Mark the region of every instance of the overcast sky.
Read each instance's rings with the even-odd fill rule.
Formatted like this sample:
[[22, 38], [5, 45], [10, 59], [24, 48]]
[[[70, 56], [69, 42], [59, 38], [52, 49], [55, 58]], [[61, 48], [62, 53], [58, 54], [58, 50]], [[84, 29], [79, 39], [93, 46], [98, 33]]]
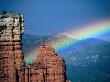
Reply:
[[109, 18], [110, 16], [110, 0], [0, 0], [0, 12], [5, 11], [3, 10], [10, 11], [16, 11], [20, 12], [24, 15], [25, 23], [25, 33], [32, 34], [49, 34], [61, 32], [66, 31], [73, 29], [77, 29], [77, 27], [82, 25], [85, 24], [90, 23], [88, 22], [99, 20], [105, 18]]

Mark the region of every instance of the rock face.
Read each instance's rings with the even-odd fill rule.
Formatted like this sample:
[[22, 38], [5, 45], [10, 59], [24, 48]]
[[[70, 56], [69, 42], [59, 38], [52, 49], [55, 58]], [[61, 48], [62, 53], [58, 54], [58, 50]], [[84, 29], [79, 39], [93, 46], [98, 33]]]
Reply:
[[[65, 64], [63, 58], [62, 58], [58, 56], [57, 55], [55, 52], [55, 51], [50, 45], [46, 44], [42, 45], [41, 46], [39, 49], [38, 56], [37, 55], [37, 60], [31, 65], [30, 66], [30, 76], [32, 77], [30, 77], [32, 81], [30, 82], [66, 82], [66, 71]], [[39, 78], [36, 78], [37, 77]]]
[[26, 66], [25, 66], [23, 54], [22, 49], [22, 36], [24, 29], [24, 20], [23, 16], [19, 13], [10, 13], [5, 12], [1, 15], [0, 16], [0, 82], [69, 82], [66, 79], [66, 71], [65, 64], [63, 58], [59, 57], [55, 52], [55, 51], [51, 46], [47, 44], [41, 45], [40, 49], [39, 47], [39, 52], [37, 58], [37, 60], [30, 65]]
[[[18, 82], [17, 79], [23, 78], [22, 72], [20, 72], [20, 71], [24, 64], [23, 61], [22, 45], [22, 34], [24, 30], [23, 31], [24, 27], [24, 20], [23, 16], [19, 13], [10, 13], [4, 12], [4, 13], [0, 15], [0, 82]], [[18, 74], [22, 76], [18, 77], [17, 76]], [[20, 82], [22, 82], [21, 80]]]

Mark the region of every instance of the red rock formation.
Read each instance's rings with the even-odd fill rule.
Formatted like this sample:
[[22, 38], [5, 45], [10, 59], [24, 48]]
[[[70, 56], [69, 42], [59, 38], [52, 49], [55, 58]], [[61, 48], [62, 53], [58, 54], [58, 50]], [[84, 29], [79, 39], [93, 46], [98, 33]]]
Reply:
[[[24, 23], [23, 22], [24, 20], [22, 15], [18, 13], [5, 13], [1, 15], [0, 16], [0, 82], [22, 82], [24, 81], [20, 81], [23, 77], [23, 75], [21, 71], [20, 71], [22, 68], [24, 64], [23, 62], [22, 47], [21, 49], [22, 45], [21, 39], [22, 35], [24, 26], [23, 27]], [[22, 76], [19, 76], [20, 75]]]
[[50, 45], [46, 44], [42, 45], [39, 49], [39, 52], [37, 57], [37, 61], [35, 62], [31, 65], [30, 64], [30, 69], [31, 79], [32, 81], [30, 82], [66, 82], [66, 75], [65, 64], [63, 58], [62, 58], [58, 56], [57, 55], [55, 52], [55, 51]]
[[38, 54], [37, 59], [34, 63], [30, 64], [32, 65], [24, 66], [25, 65], [23, 57], [22, 46], [22, 35], [24, 27], [24, 21], [23, 16], [19, 13], [7, 13], [5, 12], [4, 14], [0, 15], [0, 82], [68, 82], [70, 81], [66, 81], [66, 73], [65, 64], [63, 58], [59, 57], [55, 52], [55, 51], [50, 45], [46, 44], [42, 45], [39, 49], [39, 53]]

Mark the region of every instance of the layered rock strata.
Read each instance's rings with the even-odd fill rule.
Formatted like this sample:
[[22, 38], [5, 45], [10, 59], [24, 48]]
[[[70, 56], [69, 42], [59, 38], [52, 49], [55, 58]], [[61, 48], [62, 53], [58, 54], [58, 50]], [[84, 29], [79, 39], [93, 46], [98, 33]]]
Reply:
[[64, 60], [56, 54], [55, 50], [48, 44], [44, 44], [40, 46], [37, 56], [37, 60], [31, 64], [29, 65], [25, 65], [24, 60], [24, 58], [22, 48], [22, 37], [24, 30], [24, 19], [23, 15], [19, 13], [7, 12], [2, 12], [4, 13], [0, 15], [0, 82], [68, 82], [70, 81], [66, 80], [66, 69]]
[[[66, 82], [66, 71], [65, 64], [63, 58], [59, 57], [56, 53], [54, 49], [49, 45], [47, 44], [43, 44], [45, 45], [41, 45], [39, 49], [38, 55], [37, 56], [37, 60], [31, 65], [30, 66], [30, 76], [32, 77], [30, 77], [32, 80], [32, 82]], [[39, 78], [36, 78], [37, 77]]]
[[[24, 64], [23, 60], [22, 45], [22, 36], [24, 29], [24, 17], [19, 13], [10, 13], [4, 12], [4, 13], [0, 15], [0, 82], [19, 82], [17, 81], [19, 78], [19, 81], [22, 82], [24, 81], [20, 81], [21, 78], [23, 78], [22, 72], [20, 71], [22, 68]], [[21, 76], [19, 77], [17, 77], [17, 74]]]

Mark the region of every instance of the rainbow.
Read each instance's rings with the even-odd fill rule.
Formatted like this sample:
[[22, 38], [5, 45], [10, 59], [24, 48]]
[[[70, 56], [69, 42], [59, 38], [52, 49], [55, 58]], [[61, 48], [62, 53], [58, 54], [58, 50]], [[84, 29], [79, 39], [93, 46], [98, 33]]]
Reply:
[[[73, 45], [80, 42], [82, 40], [90, 38], [96, 37], [100, 35], [102, 35], [106, 33], [110, 32], [110, 20], [108, 20], [106, 21], [98, 22], [88, 25], [81, 27], [81, 28], [69, 31], [69, 32], [71, 35], [72, 39], [68, 39], [64, 38], [66, 39], [61, 39], [50, 42], [50, 43], [54, 48], [56, 51], [59, 51], [71, 45]], [[37, 59], [37, 47], [36, 49], [32, 51], [26, 55], [25, 60], [27, 63], [31, 63], [35, 60]], [[79, 40], [76, 40], [77, 39]]]
[[85, 39], [94, 37], [105, 34], [106, 33], [110, 32], [110, 21], [106, 21], [98, 23], [97, 23], [90, 25], [88, 25], [79, 29], [68, 32], [71, 33], [72, 37], [73, 35], [73, 39], [68, 39], [62, 40], [64, 39], [52, 42], [51, 46], [52, 44], [53, 46], [56, 50], [57, 51], [61, 50], [62, 49], [67, 47], [68, 46], [78, 43], [80, 41], [78, 41], [74, 39], [84, 40]]

